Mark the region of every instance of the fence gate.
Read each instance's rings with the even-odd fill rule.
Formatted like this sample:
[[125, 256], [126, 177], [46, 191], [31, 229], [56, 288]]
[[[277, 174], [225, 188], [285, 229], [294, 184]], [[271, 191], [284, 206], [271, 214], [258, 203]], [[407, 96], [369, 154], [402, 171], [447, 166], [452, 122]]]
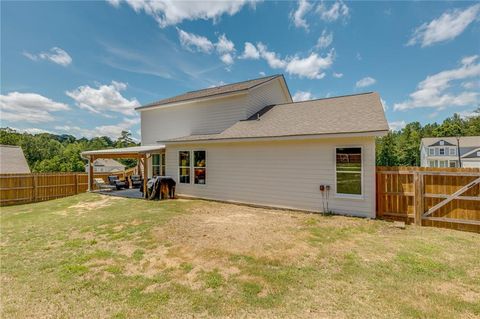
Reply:
[[430, 168], [408, 167], [377, 167], [377, 217], [382, 218], [402, 220], [409, 222], [414, 222], [418, 225], [440, 227], [471, 231], [480, 232], [480, 169], [472, 168]]

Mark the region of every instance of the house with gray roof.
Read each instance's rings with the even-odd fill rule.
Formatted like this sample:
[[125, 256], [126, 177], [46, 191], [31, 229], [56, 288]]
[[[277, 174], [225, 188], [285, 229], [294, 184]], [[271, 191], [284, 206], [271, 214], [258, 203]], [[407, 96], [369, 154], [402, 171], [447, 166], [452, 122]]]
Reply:
[[[107, 158], [98, 158], [100, 159], [96, 159], [93, 163], [93, 169], [94, 173], [107, 173], [120, 172], [125, 170], [125, 165], [113, 159]], [[88, 165], [87, 164], [84, 171], [88, 172]]]
[[471, 167], [476, 168], [480, 168], [480, 136], [458, 137], [437, 137], [423, 138], [420, 145], [421, 163], [421, 167], [462, 167], [467, 168]]
[[339, 213], [369, 217], [375, 217], [375, 137], [385, 135], [389, 130], [379, 94], [372, 92], [298, 102], [293, 101], [284, 75], [275, 75], [236, 83], [184, 93], [138, 107], [141, 119], [141, 147], [115, 150], [115, 155], [110, 149], [82, 153], [87, 158], [126, 156], [137, 156], [145, 159], [147, 176], [166, 175], [175, 179], [177, 192], [180, 196], [319, 212], [326, 211], [325, 201], [328, 197], [328, 210]]
[[31, 173], [30, 169], [27, 162], [22, 149], [20, 146], [4, 145], [0, 145], [0, 174], [14, 173], [17, 174]]

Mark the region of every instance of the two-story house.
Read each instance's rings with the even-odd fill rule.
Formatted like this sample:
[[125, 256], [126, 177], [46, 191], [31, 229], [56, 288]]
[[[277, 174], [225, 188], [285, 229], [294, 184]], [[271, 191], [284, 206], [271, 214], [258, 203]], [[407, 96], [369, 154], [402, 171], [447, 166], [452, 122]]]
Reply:
[[470, 136], [468, 137], [449, 137], [427, 138], [422, 138], [420, 149], [422, 167], [449, 167], [453, 168], [458, 167], [480, 167], [480, 136]]
[[182, 196], [320, 212], [324, 210], [321, 202], [329, 196], [329, 209], [335, 212], [370, 217], [375, 217], [375, 137], [388, 133], [388, 126], [378, 93], [367, 93], [298, 102], [293, 102], [285, 79], [282, 74], [185, 93], [136, 108], [141, 117], [141, 138], [142, 146], [123, 150], [102, 150], [82, 153], [88, 158], [138, 155], [146, 164], [147, 175], [169, 175], [177, 182], [177, 193]]

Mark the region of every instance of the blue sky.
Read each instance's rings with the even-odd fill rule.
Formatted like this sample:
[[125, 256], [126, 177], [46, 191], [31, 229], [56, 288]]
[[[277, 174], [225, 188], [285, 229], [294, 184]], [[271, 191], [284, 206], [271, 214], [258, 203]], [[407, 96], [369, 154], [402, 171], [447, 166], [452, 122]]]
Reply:
[[117, 136], [122, 129], [128, 129], [139, 139], [139, 118], [134, 107], [187, 91], [274, 74], [283, 73], [293, 96], [298, 100], [374, 91], [379, 92], [384, 102], [387, 118], [393, 129], [412, 121], [429, 122], [440, 121], [456, 112], [466, 116], [480, 105], [480, 4], [472, 2], [293, 2], [245, 1], [204, 3], [198, 2], [180, 2], [111, 0], [103, 2], [1, 2], [1, 125], [31, 132], [45, 131], [91, 137], [101, 135]]

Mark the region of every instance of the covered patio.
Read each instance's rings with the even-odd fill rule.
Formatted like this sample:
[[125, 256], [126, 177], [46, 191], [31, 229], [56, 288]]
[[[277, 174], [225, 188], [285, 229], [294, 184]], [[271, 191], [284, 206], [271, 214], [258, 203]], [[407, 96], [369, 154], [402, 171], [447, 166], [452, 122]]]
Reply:
[[[162, 154], [165, 150], [165, 145], [152, 145], [148, 146], [139, 146], [122, 148], [87, 151], [81, 153], [82, 157], [88, 160], [88, 191], [93, 191], [94, 187], [94, 170], [93, 164], [96, 159], [104, 159], [108, 158], [113, 159], [123, 159], [121, 158], [137, 159], [137, 164], [139, 169], [139, 173], [142, 175], [143, 183], [143, 189], [147, 189], [147, 182], [149, 174], [149, 170], [148, 159], [154, 154]], [[127, 190], [115, 191], [110, 192], [111, 196], [114, 193], [120, 196], [124, 195], [126, 197], [132, 196], [136, 198], [140, 198], [139, 194], [133, 194], [132, 190], [126, 189]], [[106, 191], [101, 193], [107, 193]]]

